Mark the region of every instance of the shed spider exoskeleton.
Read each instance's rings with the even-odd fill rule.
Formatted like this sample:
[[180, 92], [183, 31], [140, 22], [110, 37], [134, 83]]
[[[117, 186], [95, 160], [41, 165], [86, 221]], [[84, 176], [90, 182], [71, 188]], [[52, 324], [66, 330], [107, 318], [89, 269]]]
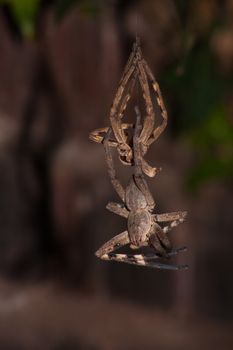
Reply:
[[[131, 142], [129, 139], [127, 131], [131, 130], [134, 125], [127, 123], [122, 123], [122, 119], [129, 100], [131, 98], [137, 79], [138, 79], [142, 92], [145, 103], [146, 116], [144, 118], [143, 126], [139, 138], [139, 142], [142, 156], [145, 155], [150, 145], [158, 138], [165, 128], [167, 124], [167, 114], [159, 86], [154, 77], [153, 74], [144, 58], [142, 56], [139, 39], [138, 37], [134, 44], [132, 52], [126, 65], [110, 110], [110, 120], [112, 129], [116, 140], [109, 140], [110, 146], [117, 147], [120, 161], [124, 164], [129, 165], [133, 165], [133, 152]], [[155, 112], [151, 97], [150, 83], [155, 94], [157, 103], [163, 120], [160, 126], [155, 127]], [[90, 134], [90, 139], [101, 144], [109, 128], [105, 127], [94, 130]], [[151, 167], [142, 157], [142, 169], [145, 174], [152, 177], [161, 169], [159, 168]]]
[[[170, 230], [185, 221], [186, 212], [176, 212], [160, 214], [152, 214], [155, 204], [144, 177], [141, 166], [142, 161], [139, 136], [140, 128], [140, 111], [136, 108], [137, 117], [133, 139], [134, 165], [134, 171], [131, 177], [128, 185], [125, 190], [119, 181], [116, 177], [111, 150], [109, 143], [111, 129], [110, 127], [103, 141], [108, 169], [108, 172], [113, 186], [124, 204], [108, 202], [107, 209], [127, 219], [128, 230], [117, 235], [110, 240], [97, 250], [96, 255], [103, 260], [113, 260], [137, 265], [146, 266], [162, 269], [169, 269], [174, 270], [187, 268], [187, 265], [174, 265], [155, 262], [155, 260], [162, 257], [167, 258], [176, 254], [186, 249], [185, 247], [173, 250], [167, 234]], [[130, 244], [130, 249], [136, 249], [149, 246], [155, 249], [155, 254], [145, 254], [130, 255], [126, 254], [117, 254], [113, 251], [128, 244]], [[166, 226], [162, 227], [158, 224], [161, 222], [171, 222]]]

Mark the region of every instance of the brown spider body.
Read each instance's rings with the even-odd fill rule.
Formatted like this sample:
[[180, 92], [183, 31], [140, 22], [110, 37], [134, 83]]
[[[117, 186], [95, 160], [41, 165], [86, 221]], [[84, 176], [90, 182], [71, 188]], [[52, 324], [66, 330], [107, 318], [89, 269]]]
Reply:
[[125, 198], [125, 204], [128, 210], [129, 210], [127, 226], [130, 239], [131, 243], [131, 248], [135, 249], [147, 245], [148, 235], [151, 229], [152, 223], [152, 218], [150, 212], [152, 208], [149, 206], [145, 196], [142, 192], [137, 186], [135, 181], [134, 176], [132, 176], [127, 187], [125, 191], [126, 195]]
[[[111, 260], [120, 261], [133, 264], [165, 269], [177, 269], [186, 268], [186, 265], [172, 265], [156, 263], [152, 260], [162, 257], [168, 257], [176, 254], [180, 251], [184, 250], [184, 248], [173, 250], [167, 234], [172, 228], [183, 222], [186, 216], [186, 212], [180, 212], [160, 214], [152, 214], [155, 204], [142, 171], [142, 162], [141, 149], [139, 139], [139, 133], [141, 128], [140, 124], [140, 114], [138, 108], [136, 108], [137, 118], [133, 140], [134, 164], [134, 171], [126, 188], [124, 189], [116, 176], [109, 144], [110, 128], [107, 133], [103, 143], [104, 145], [109, 175], [112, 183], [116, 191], [122, 200], [124, 204], [112, 203], [107, 204], [107, 209], [127, 219], [127, 230], [114, 237], [97, 250], [96, 255], [104, 260]], [[128, 244], [133, 250], [147, 246], [151, 247], [157, 252], [151, 256], [139, 254], [141, 255], [116, 254], [112, 251]], [[167, 226], [161, 227], [157, 222], [166, 222], [171, 221]]]
[[128, 232], [131, 243], [130, 247], [134, 249], [149, 245], [148, 244], [148, 235], [151, 230], [152, 224], [152, 220], [151, 215], [147, 209], [137, 209], [135, 210], [134, 210], [129, 213], [127, 227], [128, 225]]

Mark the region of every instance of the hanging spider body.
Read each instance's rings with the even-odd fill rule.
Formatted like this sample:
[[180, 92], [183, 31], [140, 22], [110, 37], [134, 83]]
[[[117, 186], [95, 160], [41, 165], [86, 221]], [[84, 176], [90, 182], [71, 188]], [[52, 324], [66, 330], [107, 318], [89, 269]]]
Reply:
[[[180, 269], [187, 268], [187, 265], [176, 265], [160, 263], [154, 261], [162, 257], [167, 258], [186, 249], [185, 247], [177, 249], [173, 249], [167, 234], [170, 230], [185, 221], [186, 212], [177, 212], [161, 214], [152, 214], [155, 206], [154, 200], [150, 192], [142, 170], [142, 158], [140, 144], [140, 112], [136, 107], [137, 119], [134, 131], [133, 142], [134, 172], [130, 179], [128, 186], [124, 189], [116, 176], [109, 141], [111, 130], [110, 127], [103, 141], [104, 146], [109, 175], [113, 186], [124, 204], [113, 203], [111, 202], [107, 205], [107, 209], [127, 219], [127, 230], [119, 234], [103, 245], [96, 253], [98, 257], [104, 260], [112, 260], [119, 261], [131, 264], [147, 266], [163, 269]], [[114, 250], [129, 244], [131, 249], [136, 249], [148, 246], [154, 249], [155, 253], [149, 255], [143, 254], [132, 255], [126, 254], [115, 254]], [[159, 223], [171, 222], [162, 228]]]

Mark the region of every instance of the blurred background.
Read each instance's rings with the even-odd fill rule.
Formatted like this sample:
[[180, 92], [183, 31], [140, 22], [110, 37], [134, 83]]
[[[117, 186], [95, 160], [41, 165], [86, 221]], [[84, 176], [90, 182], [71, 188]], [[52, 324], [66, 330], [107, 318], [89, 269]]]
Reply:
[[[0, 0], [0, 349], [15, 350], [41, 349], [46, 350], [134, 350], [233, 349], [233, 282], [232, 227], [233, 123], [233, 0], [201, 0], [127, 0], [53, 0]], [[160, 85], [169, 116], [168, 127], [156, 143], [151, 146], [147, 159], [151, 164], [162, 167], [163, 171], [148, 182], [155, 199], [157, 212], [188, 210], [188, 220], [170, 233], [174, 246], [188, 245], [189, 250], [173, 261], [190, 264], [189, 270], [180, 272], [161, 271], [101, 261], [94, 256], [94, 252], [104, 242], [125, 229], [126, 220], [105, 210], [108, 201], [119, 200], [110, 184], [104, 159], [103, 147], [88, 140], [89, 131], [109, 124], [109, 111], [124, 66], [130, 53], [137, 32], [141, 38], [143, 53]], [[121, 183], [126, 184], [131, 171], [117, 162], [116, 167]]]

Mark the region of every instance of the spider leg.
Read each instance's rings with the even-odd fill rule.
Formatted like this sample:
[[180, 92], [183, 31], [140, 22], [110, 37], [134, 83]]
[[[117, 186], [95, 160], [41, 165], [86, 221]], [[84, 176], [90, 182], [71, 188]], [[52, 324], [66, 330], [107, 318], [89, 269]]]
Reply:
[[137, 37], [135, 42], [134, 42], [132, 50], [127, 62], [124, 69], [121, 79], [119, 84], [121, 84], [124, 79], [125, 76], [129, 69], [133, 64], [133, 63], [135, 60], [136, 54], [140, 46], [140, 41], [138, 37]]
[[166, 128], [168, 117], [167, 113], [162, 96], [161, 91], [158, 84], [155, 79], [153, 74], [147, 63], [145, 59], [143, 59], [142, 62], [142, 64], [145, 69], [147, 75], [151, 81], [152, 82], [152, 86], [155, 92], [156, 96], [157, 103], [160, 109], [162, 118], [163, 118], [162, 124], [156, 128], [153, 132], [152, 136], [147, 142], [147, 144], [148, 146], [156, 140], [164, 130]]
[[128, 231], [125, 231], [115, 236], [111, 239], [108, 241], [97, 250], [95, 254], [98, 257], [104, 260], [108, 260], [109, 254], [115, 250], [129, 243], [129, 240]]
[[145, 179], [143, 175], [142, 168], [142, 158], [140, 148], [139, 140], [140, 124], [141, 116], [138, 107], [134, 107], [137, 115], [135, 128], [135, 132], [133, 138], [134, 161], [134, 179], [137, 186], [142, 192], [146, 198], [148, 205], [150, 208], [154, 208], [154, 200], [151, 193], [150, 194], [149, 188]]
[[180, 219], [172, 221], [170, 224], [164, 227], [163, 228], [163, 232], [166, 233], [170, 231], [174, 228], [178, 226], [179, 224], [184, 222], [185, 220], [184, 218], [180, 218]]
[[172, 245], [167, 235], [159, 225], [155, 223], [152, 227], [150, 232], [149, 235], [149, 245], [150, 245], [162, 256], [167, 257], [167, 253], [171, 251], [172, 247]]
[[[140, 262], [142, 263], [143, 261], [148, 262], [162, 258], [161, 257], [161, 256], [157, 254], [121, 254], [109, 253], [109, 260], [121, 261], [124, 262], [125, 260], [135, 262], [135, 261]], [[179, 253], [182, 252], [187, 251], [187, 247], [179, 247], [181, 248], [174, 249], [166, 255], [169, 257], [169, 258], [175, 256]]]
[[155, 120], [154, 109], [153, 104], [151, 99], [150, 90], [146, 74], [144, 67], [142, 63], [142, 59], [140, 59], [139, 61], [138, 59], [139, 80], [143, 93], [143, 95], [145, 102], [147, 116], [145, 118], [143, 128], [140, 136], [140, 140], [143, 145], [147, 148], [148, 140], [153, 132], [154, 128], [154, 118]]
[[[117, 91], [114, 99], [112, 105], [110, 112], [110, 119], [113, 130], [118, 143], [121, 144], [121, 143], [125, 144], [127, 140], [126, 141], [126, 136], [124, 132], [121, 127], [121, 119], [130, 97], [135, 84], [136, 76], [135, 72], [136, 68], [136, 64], [138, 59], [138, 55], [137, 54], [139, 46], [139, 43], [136, 39], [136, 43], [134, 45], [133, 50], [126, 65], [121, 79], [119, 83]], [[130, 87], [129, 85], [127, 93], [125, 97], [123, 97], [127, 86], [128, 82], [130, 82]], [[133, 78], [130, 77], [133, 75]]]
[[162, 169], [163, 168], [159, 168], [153, 167], [148, 164], [144, 158], [143, 157], [141, 161], [142, 163], [142, 167], [143, 173], [144, 173], [149, 177], [153, 177], [159, 173]]
[[[109, 127], [102, 127], [104, 128], [99, 128], [92, 131], [89, 135], [89, 139], [97, 143], [102, 143], [109, 129]], [[133, 128], [133, 124], [131, 123], [123, 123], [122, 122], [121, 127], [124, 130], [128, 130]], [[118, 142], [115, 140], [113, 140], [109, 139], [109, 145], [112, 147], [116, 147], [118, 146]]]
[[128, 218], [129, 213], [127, 209], [122, 205], [117, 203], [111, 202], [109, 202], [106, 207], [108, 210], [112, 212], [125, 218]]
[[152, 246], [158, 254], [161, 257], [165, 257], [167, 256], [167, 252], [164, 245], [162, 245], [159, 238], [156, 234], [157, 233], [153, 233], [150, 237], [149, 242], [150, 246]]
[[[156, 260], [161, 258], [161, 255], [155, 253], [147, 254], [120, 254], [110, 253], [109, 255], [110, 259], [111, 257], [115, 259], [114, 260], [118, 259], [119, 260], [123, 260], [125, 259], [135, 261], [135, 260], [139, 261], [142, 260], [147, 261], [151, 261]], [[187, 247], [184, 246], [184, 247], [177, 248], [167, 253], [167, 257], [170, 257], [168, 258], [175, 256], [181, 252], [183, 252], [187, 251]]]
[[116, 178], [116, 174], [114, 166], [111, 152], [108, 140], [111, 132], [111, 128], [110, 127], [104, 139], [103, 144], [104, 145], [106, 161], [108, 169], [108, 173], [112, 184], [117, 193], [123, 202], [125, 202], [125, 191], [119, 180]]
[[[102, 127], [104, 128], [99, 128], [92, 131], [89, 135], [89, 139], [97, 143], [102, 143], [109, 129], [109, 127]], [[109, 139], [108, 142], [110, 146], [115, 147], [119, 144], [114, 140]]]
[[[122, 75], [122, 77], [119, 83], [119, 86], [127, 84], [127, 80], [131, 82], [128, 88], [126, 96], [122, 100], [119, 112], [119, 115], [120, 119], [121, 119], [125, 110], [134, 88], [136, 81], [137, 76], [136, 65], [138, 58], [138, 54], [137, 54], [140, 47], [140, 42], [139, 38], [136, 38], [136, 40], [133, 46], [133, 48]], [[133, 66], [134, 67], [134, 71], [133, 75], [131, 79], [128, 78], [128, 74], [131, 70]]]
[[187, 269], [189, 265], [179, 265], [167, 264], [155, 262], [153, 260], [161, 257], [157, 256], [159, 255], [154, 255], [154, 257], [145, 257], [147, 256], [141, 254], [139, 255], [135, 255], [119, 254], [109, 253], [104, 260], [111, 260], [119, 262], [123, 262], [129, 264], [153, 268], [171, 270], [176, 270]]
[[118, 88], [114, 99], [112, 105], [110, 112], [110, 119], [113, 130], [116, 138], [119, 143], [125, 143], [126, 141], [126, 136], [123, 131], [119, 126], [120, 121], [118, 119], [118, 112], [117, 110], [123, 95], [127, 83], [133, 73], [135, 69], [135, 66], [131, 66]]
[[130, 100], [133, 90], [135, 86], [137, 75], [137, 71], [135, 70], [129, 82], [129, 87], [128, 85], [127, 93], [122, 99], [121, 104], [119, 110], [118, 116], [119, 120], [122, 119], [124, 112], [127, 106], [129, 100]]
[[182, 220], [182, 222], [184, 221], [187, 215], [187, 212], [185, 211], [183, 212], [179, 211], [177, 212], [173, 212], [161, 214], [154, 214], [153, 216], [155, 221], [158, 222], [163, 222], [179, 220], [179, 221]]
[[[161, 254], [161, 256], [167, 257], [168, 256], [168, 252], [172, 250], [172, 245], [167, 235], [167, 233], [184, 221], [184, 216], [179, 216], [179, 220], [174, 220], [168, 225], [162, 228], [154, 221], [154, 226], [153, 224], [151, 230], [149, 233], [149, 239], [148, 241], [151, 246], [155, 248], [155, 250]], [[175, 213], [170, 213], [173, 214], [177, 214]]]
[[118, 143], [118, 147], [117, 147], [119, 155], [119, 158], [122, 163], [128, 165], [132, 165], [133, 161], [133, 157], [131, 145], [130, 147], [129, 142], [127, 135], [124, 131], [122, 123], [122, 119], [129, 100], [130, 100], [136, 81], [137, 76], [137, 72], [135, 70], [130, 80], [127, 89], [125, 87], [126, 93], [120, 102], [119, 100], [119, 108], [118, 112], [112, 115], [112, 117], [110, 113], [110, 119], [112, 127], [114, 133]]

